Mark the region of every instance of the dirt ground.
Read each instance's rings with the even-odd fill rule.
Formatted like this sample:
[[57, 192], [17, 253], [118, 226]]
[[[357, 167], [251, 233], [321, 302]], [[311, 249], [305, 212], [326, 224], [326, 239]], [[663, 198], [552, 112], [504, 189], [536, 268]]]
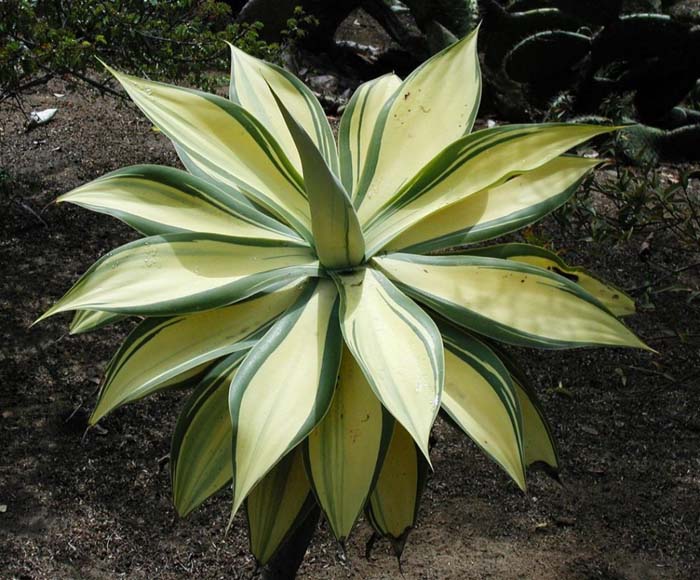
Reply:
[[[102, 579], [249, 578], [255, 573], [241, 516], [226, 537], [229, 496], [224, 491], [188, 519], [179, 521], [171, 504], [167, 458], [170, 434], [184, 394], [172, 393], [121, 408], [85, 435], [86, 416], [95, 400], [97, 383], [108, 360], [130, 328], [129, 322], [75, 338], [67, 335], [67, 317], [58, 316], [30, 329], [30, 325], [99, 255], [136, 237], [122, 223], [75, 207], [47, 205], [59, 194], [113, 169], [135, 163], [178, 164], [173, 149], [137, 112], [111, 99], [81, 96], [74, 88], [55, 82], [29, 98], [32, 108], [59, 107], [55, 120], [26, 134], [17, 115], [0, 114], [0, 167], [6, 167], [14, 181], [0, 199], [0, 577], [23, 579]], [[402, 564], [405, 579], [687, 579], [700, 577], [700, 403], [699, 364], [700, 300], [690, 301], [686, 288], [698, 288], [697, 268], [669, 281], [662, 273], [697, 263], [698, 255], [680, 253], [656, 242], [648, 261], [640, 261], [638, 237], [621, 244], [598, 244], [563, 235], [550, 220], [543, 229], [567, 258], [630, 290], [652, 280], [657, 294], [629, 323], [659, 354], [606, 349], [546, 353], [522, 350], [517, 353], [536, 384], [560, 444], [563, 469], [561, 486], [536, 471], [530, 477], [528, 494], [523, 494], [466, 439], [438, 423], [433, 458], [435, 469], [421, 507], [419, 523], [408, 542]], [[387, 545], [379, 545], [368, 562], [363, 555], [370, 528], [362, 521], [351, 538], [345, 559], [340, 556], [325, 524], [316, 535], [299, 576], [306, 578], [397, 578], [401, 573]], [[695, 334], [683, 342], [677, 333]]]

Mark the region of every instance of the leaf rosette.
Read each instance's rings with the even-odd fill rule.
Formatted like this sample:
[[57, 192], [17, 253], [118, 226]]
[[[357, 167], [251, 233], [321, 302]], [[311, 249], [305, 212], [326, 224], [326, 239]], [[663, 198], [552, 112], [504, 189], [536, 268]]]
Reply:
[[481, 93], [476, 31], [428, 60], [404, 80], [390, 74], [360, 85], [342, 115], [337, 142], [315, 95], [292, 74], [232, 47], [230, 99], [112, 72], [145, 115], [172, 141], [187, 171], [148, 165], [122, 168], [58, 198], [118, 218], [145, 236], [102, 257], [44, 316], [75, 310], [72, 332], [86, 332], [128, 316], [144, 317], [109, 363], [91, 423], [120, 406], [166, 388], [194, 387], [175, 427], [171, 456], [173, 499], [179, 514], [186, 515], [224, 486], [232, 489], [232, 517], [246, 502], [252, 552], [265, 564], [317, 503], [338, 540], [345, 540], [363, 509], [376, 532], [392, 540], [398, 554], [414, 521], [430, 464], [429, 435], [439, 411], [466, 434], [524, 490], [526, 468], [540, 463], [556, 474], [558, 458], [551, 431], [532, 389], [498, 344], [554, 349], [596, 346], [645, 347], [618, 318], [634, 312], [634, 303], [619, 291], [544, 249], [519, 243], [472, 248], [467, 245], [503, 236], [540, 219], [567, 201], [598, 161], [567, 155], [572, 148], [613, 128], [573, 124], [512, 125], [472, 132]]

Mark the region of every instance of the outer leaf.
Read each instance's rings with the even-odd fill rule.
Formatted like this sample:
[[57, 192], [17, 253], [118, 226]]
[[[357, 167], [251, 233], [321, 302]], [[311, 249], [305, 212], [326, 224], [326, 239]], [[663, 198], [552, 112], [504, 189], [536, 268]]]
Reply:
[[[191, 389], [197, 387], [205, 376], [221, 359], [216, 358], [179, 373], [164, 381], [158, 384], [154, 391], [163, 392], [161, 391], [180, 389]], [[253, 343], [253, 339], [237, 345], [240, 352], [247, 352]]]
[[547, 470], [555, 474], [559, 472], [559, 462], [557, 449], [554, 437], [548, 422], [534, 393], [525, 387], [517, 380], [513, 378], [514, 383], [522, 411], [524, 428], [524, 457], [527, 467], [540, 464], [547, 466]]
[[189, 398], [179, 416], [173, 434], [170, 457], [173, 502], [180, 516], [184, 517], [228, 483], [232, 479], [231, 458], [231, 425], [227, 404], [229, 385], [245, 354], [240, 352], [230, 355], [210, 370]]
[[523, 450], [523, 421], [519, 398], [508, 371], [493, 351], [476, 338], [449, 325], [443, 323], [440, 327], [445, 347], [445, 359], [446, 373], [442, 407], [462, 430], [492, 459], [501, 466], [522, 490], [526, 489]]
[[291, 115], [281, 100], [273, 93], [288, 127], [300, 156], [303, 169], [305, 187], [310, 206], [315, 247], [321, 263], [326, 267], [335, 269], [353, 267], [362, 262], [364, 258], [364, 240], [357, 216], [348, 195], [337, 178], [331, 171], [310, 137]]
[[473, 243], [507, 234], [537, 221], [566, 202], [576, 191], [585, 177], [601, 161], [563, 155], [537, 168], [492, 187], [488, 187], [426, 217], [389, 242], [384, 250], [399, 250], [411, 253], [424, 253], [464, 244]]
[[393, 430], [393, 419], [383, 408], [350, 352], [344, 349], [338, 382], [332, 404], [327, 415], [307, 439], [305, 448], [307, 468], [317, 498], [337, 539], [343, 541], [349, 534], [366, 501], [379, 473]]
[[296, 448], [284, 457], [252, 490], [246, 502], [251, 551], [260, 565], [265, 565], [274, 555], [281, 545], [297, 527], [316, 504], [304, 468], [303, 455], [300, 448]]
[[365, 83], [359, 86], [348, 103], [341, 118], [338, 136], [342, 182], [346, 190], [354, 196], [366, 162], [371, 143], [372, 135], [383, 107], [396, 91], [401, 84], [401, 79], [393, 74], [388, 74]]
[[380, 272], [368, 268], [346, 275], [337, 275], [336, 280], [341, 296], [341, 323], [345, 341], [376, 395], [389, 412], [407, 429], [429, 461], [428, 442], [430, 431], [439, 409], [444, 379], [444, 363], [442, 342], [437, 328], [432, 320], [424, 311], [386, 279]]
[[284, 314], [250, 352], [231, 384], [229, 406], [233, 427], [233, 450], [234, 488], [232, 518], [250, 491], [280, 459], [308, 435], [324, 416], [330, 404], [338, 373], [343, 339], [337, 321], [337, 291], [330, 280], [319, 280], [308, 288], [293, 307]]
[[517, 363], [500, 344], [491, 344], [490, 346], [507, 367], [516, 390], [522, 414], [524, 435], [523, 448], [525, 462], [528, 468], [533, 466], [542, 468], [555, 479], [559, 481], [559, 457], [556, 442], [551, 428], [536, 394], [527, 376]]
[[505, 260], [473, 256], [432, 257], [403, 254], [391, 254], [374, 261], [408, 293], [457, 324], [489, 337], [512, 344], [545, 348], [566, 348], [599, 345], [624, 346], [648, 348], [599, 302], [578, 285], [561, 276], [537, 267]]
[[248, 238], [303, 242], [292, 230], [235, 198], [213, 183], [173, 168], [151, 165], [142, 165], [123, 168], [99, 178], [59, 197], [56, 202], [68, 202], [118, 218], [137, 230], [147, 235], [189, 232], [209, 233]]
[[471, 131], [478, 109], [481, 93], [481, 81], [477, 49], [477, 30], [465, 38], [432, 57], [407, 77], [383, 109], [377, 121], [358, 190], [356, 203], [359, 207], [359, 216], [363, 225], [397, 192], [412, 172], [419, 170], [446, 146]]
[[306, 239], [311, 240], [309, 209], [301, 185], [301, 178], [268, 131], [249, 113], [238, 105], [218, 96], [121, 74], [108, 67], [133, 100], [150, 120], [185, 152], [190, 161], [213, 179], [238, 189], [253, 200], [267, 208]]
[[497, 186], [516, 174], [533, 170], [552, 160], [568, 150], [595, 136], [615, 130], [609, 127], [569, 124], [537, 124], [533, 125], [513, 125], [480, 131], [467, 136], [448, 146], [428, 164], [393, 197], [371, 221], [362, 223], [366, 231], [367, 255], [372, 255], [396, 237], [425, 218], [484, 189]]
[[327, 118], [315, 95], [294, 75], [280, 67], [255, 58], [229, 44], [232, 54], [231, 77], [229, 91], [230, 99], [252, 113], [266, 128], [273, 136], [298, 170], [302, 167], [291, 136], [273, 97], [273, 91], [308, 134], [330, 168], [337, 176], [338, 172], [338, 161], [333, 134]]
[[396, 555], [400, 558], [407, 536], [417, 519], [419, 504], [425, 485], [428, 468], [428, 464], [408, 432], [397, 422], [378, 480], [367, 504], [366, 514], [372, 526], [378, 533], [392, 541]]
[[43, 315], [39, 320], [63, 311], [82, 309], [97, 310], [133, 315], [158, 316], [188, 313], [221, 307], [287, 282], [318, 274], [318, 264], [310, 249], [286, 243], [234, 238], [210, 234], [188, 233], [149, 237], [122, 246], [98, 260], [58, 302]]
[[226, 183], [211, 176], [202, 169], [177, 142], [170, 140], [182, 164], [190, 174], [213, 184], [231, 198], [235, 199], [240, 204], [245, 205], [269, 216], [272, 216], [267, 209], [256, 203], [244, 195], [239, 187], [233, 187], [230, 183]]
[[583, 268], [569, 266], [556, 254], [543, 248], [526, 244], [515, 243], [511, 244], [504, 244], [471, 250], [466, 254], [511, 260], [539, 267], [555, 273], [576, 283], [599, 301], [616, 316], [627, 316], [635, 313], [635, 304], [633, 299], [620, 290], [597, 279], [591, 275]]
[[183, 373], [215, 359], [236, 352], [247, 351], [253, 344], [257, 333], [281, 315], [302, 293], [303, 285], [298, 285], [224, 308], [191, 315], [168, 318], [150, 318], [141, 323], [127, 338], [109, 364], [97, 404], [91, 418], [92, 424], [118, 406], [141, 398], [164, 387], [170, 379], [176, 379]]
[[69, 328], [70, 334], [80, 334], [93, 331], [123, 319], [124, 316], [107, 312], [85, 310], [81, 310], [76, 312], [70, 324]]

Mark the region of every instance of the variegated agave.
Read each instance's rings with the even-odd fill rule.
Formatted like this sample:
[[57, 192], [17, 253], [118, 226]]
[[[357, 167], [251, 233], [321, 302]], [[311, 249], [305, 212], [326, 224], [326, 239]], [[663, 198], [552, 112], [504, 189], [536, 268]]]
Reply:
[[475, 33], [434, 56], [403, 81], [391, 74], [361, 85], [342, 115], [337, 146], [328, 122], [313, 94], [292, 74], [233, 49], [229, 99], [112, 72], [148, 118], [173, 142], [188, 172], [157, 166], [128, 167], [91, 182], [57, 199], [117, 217], [147, 236], [103, 256], [45, 316], [76, 309], [72, 332], [85, 332], [125, 316], [144, 317], [110, 362], [91, 423], [123, 404], [176, 385], [195, 385], [177, 424], [171, 452], [173, 495], [177, 511], [184, 516], [221, 488], [232, 483], [234, 515], [246, 500], [252, 552], [265, 564], [315, 502], [320, 505], [336, 538], [346, 539], [363, 508], [377, 532], [393, 540], [399, 550], [414, 521], [429, 462], [428, 438], [440, 408], [524, 489], [526, 467], [539, 461], [557, 470], [555, 445], [536, 399], [493, 342], [554, 349], [597, 345], [644, 346], [616, 317], [634, 312], [632, 300], [580, 270], [569, 267], [549, 251], [523, 244], [506, 244], [438, 256], [432, 252], [494, 238], [534, 222], [565, 202], [598, 161], [565, 155], [574, 146], [612, 129], [596, 126], [557, 124], [507, 126], [471, 132], [481, 96]]

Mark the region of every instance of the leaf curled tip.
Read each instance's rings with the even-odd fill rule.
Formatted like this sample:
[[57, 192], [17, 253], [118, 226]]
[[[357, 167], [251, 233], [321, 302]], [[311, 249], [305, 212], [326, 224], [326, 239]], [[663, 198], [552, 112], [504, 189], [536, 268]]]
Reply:
[[104, 61], [100, 58], [100, 57], [96, 56], [94, 58], [106, 69], [111, 73], [116, 76], [119, 73]]
[[551, 479], [563, 487], [564, 485], [560, 474], [560, 470], [551, 466], [543, 461], [537, 461], [529, 466], [529, 469], [531, 469], [543, 472], [546, 475]]
[[661, 353], [641, 340], [639, 340], [640, 346], [641, 344], [640, 348], [652, 354], [656, 355], [660, 355]]
[[236, 513], [236, 511], [232, 510], [231, 515], [230, 513], [229, 519], [224, 532], [224, 538], [227, 538], [233, 523]]
[[398, 538], [390, 538], [390, 542], [395, 556], [397, 560], [397, 564], [399, 569], [399, 573], [403, 576], [404, 574], [401, 560], [404, 550], [406, 542], [407, 537], [412, 528], [407, 528], [402, 535]]
[[373, 531], [371, 535], [367, 541], [365, 547], [365, 559], [369, 561], [371, 557], [371, 553], [376, 543], [380, 536], [376, 531]]
[[[103, 415], [97, 415], [97, 406], [92, 412], [89, 417], [88, 420], [88, 429], [91, 429], [102, 419]], [[87, 429], [86, 432], [87, 434]]]
[[347, 562], [346, 538], [344, 537], [336, 540], [336, 546], [337, 550], [336, 554], [336, 558], [343, 563]]

